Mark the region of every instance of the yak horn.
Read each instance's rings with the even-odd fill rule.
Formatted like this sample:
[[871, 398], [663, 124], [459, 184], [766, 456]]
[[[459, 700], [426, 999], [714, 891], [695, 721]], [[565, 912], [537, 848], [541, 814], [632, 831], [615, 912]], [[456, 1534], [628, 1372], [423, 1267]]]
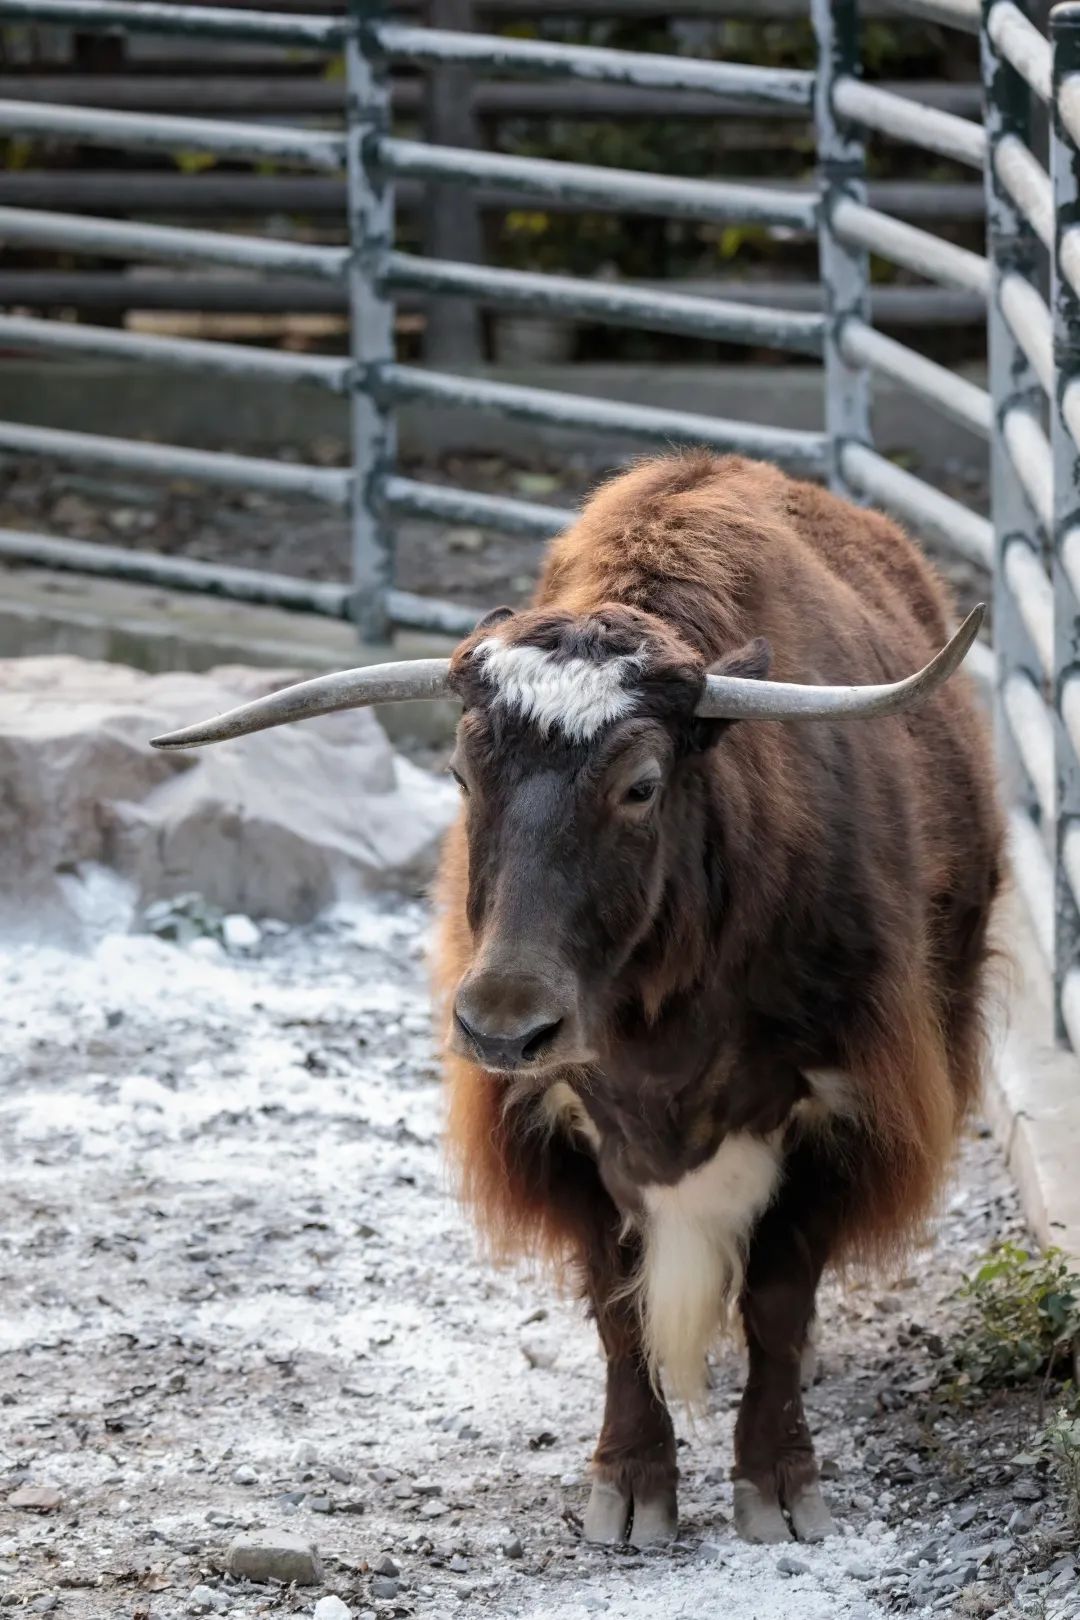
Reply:
[[857, 686], [801, 684], [712, 675], [706, 675], [706, 688], [696, 710], [697, 716], [720, 719], [828, 719], [881, 716], [899, 712], [927, 698], [956, 671], [973, 643], [985, 614], [985, 606], [979, 604], [968, 615], [946, 646], [920, 671], [895, 683]]
[[233, 709], [216, 718], [152, 739], [152, 746], [164, 749], [182, 749], [202, 746], [318, 715], [385, 702], [444, 697], [451, 695], [449, 683], [449, 658], [428, 658], [361, 667], [300, 682]]

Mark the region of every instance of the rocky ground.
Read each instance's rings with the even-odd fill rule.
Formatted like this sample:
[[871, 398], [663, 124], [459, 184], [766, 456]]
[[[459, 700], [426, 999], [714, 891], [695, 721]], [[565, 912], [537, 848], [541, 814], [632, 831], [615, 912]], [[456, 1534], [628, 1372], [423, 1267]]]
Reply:
[[1028, 1449], [1038, 1417], [1036, 1395], [1000, 1397], [971, 1410], [935, 1401], [933, 1390], [961, 1321], [953, 1295], [963, 1271], [995, 1238], [1021, 1233], [1015, 1196], [985, 1130], [970, 1132], [931, 1242], [891, 1277], [830, 1286], [823, 1310], [822, 1376], [807, 1398], [841, 1535], [820, 1547], [747, 1548], [733, 1538], [728, 1470], [740, 1363], [735, 1348], [719, 1350], [708, 1413], [694, 1424], [681, 1419], [682, 1531], [674, 1550], [646, 1555], [588, 1548], [579, 1531], [602, 1395], [593, 1329], [542, 1280], [485, 1266], [447, 1187], [438, 1147], [441, 1110], [422, 963], [428, 916], [419, 903], [385, 901], [338, 911], [303, 929], [228, 927], [225, 947], [203, 932], [183, 945], [144, 935], [107, 934], [80, 955], [44, 947], [0, 950], [0, 1421], [0, 1609], [90, 1620], [171, 1620], [177, 1616], [512, 1617], [516, 1620], [697, 1620], [875, 1620], [893, 1612], [1064, 1620], [1080, 1615], [1077, 1567], [1055, 1485]]
[[[147, 550], [212, 562], [223, 562], [324, 581], [348, 578], [350, 543], [346, 520], [340, 512], [251, 492], [215, 489], [180, 480], [164, 485], [139, 484], [117, 475], [75, 473], [29, 457], [1, 456], [0, 461], [0, 526]], [[451, 529], [402, 520], [396, 526], [397, 584], [406, 589], [481, 608], [524, 601], [531, 591], [542, 551], [541, 542], [468, 527]], [[610, 468], [598, 468], [583, 456], [517, 465], [494, 455], [452, 456], [436, 464], [410, 464], [403, 469], [411, 477], [572, 509]], [[954, 586], [962, 609], [987, 596], [987, 582], [970, 564], [941, 553], [936, 559]], [[957, 463], [945, 481], [949, 493], [980, 510], [986, 510], [987, 493], [982, 476], [965, 464]], [[282, 458], [326, 465], [344, 465], [347, 446], [333, 439], [281, 449]]]

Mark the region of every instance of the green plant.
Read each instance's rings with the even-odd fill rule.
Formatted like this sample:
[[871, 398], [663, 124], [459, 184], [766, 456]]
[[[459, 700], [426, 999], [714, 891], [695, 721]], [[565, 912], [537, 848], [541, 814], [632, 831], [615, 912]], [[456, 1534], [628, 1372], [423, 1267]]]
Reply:
[[974, 1273], [966, 1278], [959, 1296], [968, 1306], [968, 1320], [956, 1354], [958, 1394], [967, 1389], [1007, 1388], [1042, 1377], [1044, 1389], [1056, 1372], [1065, 1369], [1073, 1340], [1080, 1336], [1080, 1275], [1070, 1270], [1066, 1257], [1056, 1247], [1033, 1253], [1013, 1243], [997, 1244]]
[[1041, 1448], [1056, 1471], [1063, 1491], [1071, 1524], [1074, 1531], [1080, 1532], [1080, 1409], [1060, 1409], [1044, 1431]]

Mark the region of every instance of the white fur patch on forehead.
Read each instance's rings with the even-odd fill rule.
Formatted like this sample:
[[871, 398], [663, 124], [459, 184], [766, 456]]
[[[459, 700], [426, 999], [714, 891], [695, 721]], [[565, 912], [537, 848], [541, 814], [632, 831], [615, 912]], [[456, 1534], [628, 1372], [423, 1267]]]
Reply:
[[496, 701], [537, 725], [545, 736], [555, 727], [573, 742], [585, 742], [608, 723], [632, 712], [637, 699], [631, 683], [644, 664], [644, 652], [613, 656], [599, 661], [578, 657], [564, 658], [530, 645], [507, 645], [496, 637], [479, 642], [474, 654], [497, 693]]

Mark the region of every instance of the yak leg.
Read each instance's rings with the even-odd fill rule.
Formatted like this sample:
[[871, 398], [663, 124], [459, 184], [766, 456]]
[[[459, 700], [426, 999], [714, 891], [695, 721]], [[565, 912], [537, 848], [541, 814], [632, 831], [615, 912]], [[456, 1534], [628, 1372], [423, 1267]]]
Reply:
[[763, 1215], [752, 1237], [740, 1305], [748, 1348], [748, 1376], [737, 1419], [735, 1435], [734, 1497], [736, 1530], [745, 1540], [771, 1543], [791, 1539], [785, 1508], [796, 1536], [803, 1541], [820, 1541], [836, 1528], [821, 1493], [813, 1444], [803, 1411], [800, 1366], [813, 1318], [816, 1289], [828, 1254], [832, 1232], [829, 1216], [799, 1196], [800, 1186], [813, 1190], [814, 1178], [797, 1154], [777, 1202]]
[[603, 1424], [593, 1461], [594, 1482], [583, 1524], [588, 1541], [612, 1544], [628, 1538], [632, 1545], [643, 1548], [672, 1540], [677, 1530], [676, 1465], [673, 1427], [663, 1394], [651, 1384], [645, 1357], [638, 1306], [630, 1294], [641, 1254], [636, 1242], [619, 1240], [617, 1218], [611, 1205], [612, 1221], [598, 1228], [585, 1258], [586, 1290], [607, 1358], [606, 1400]]

